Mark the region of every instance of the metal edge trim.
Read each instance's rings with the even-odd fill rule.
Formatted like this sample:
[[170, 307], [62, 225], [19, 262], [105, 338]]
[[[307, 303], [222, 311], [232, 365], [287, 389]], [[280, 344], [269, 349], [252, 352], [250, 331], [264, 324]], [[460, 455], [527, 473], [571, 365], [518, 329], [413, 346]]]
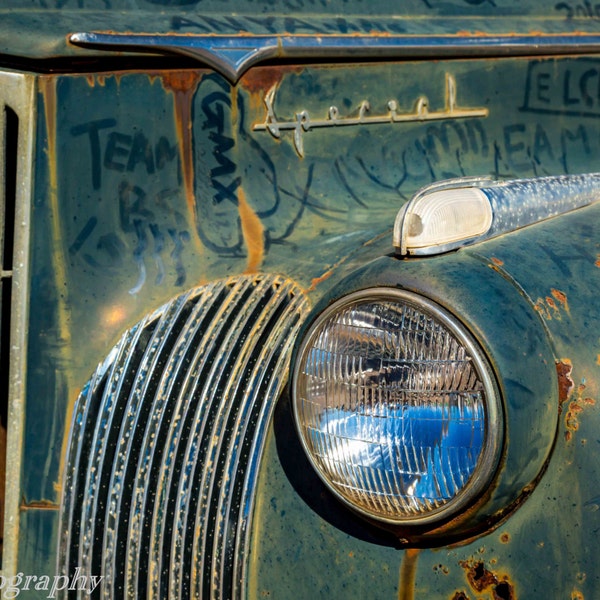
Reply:
[[30, 75], [0, 72], [0, 96], [18, 114], [19, 126], [15, 220], [14, 249], [14, 263], [18, 268], [13, 269], [12, 313], [10, 334], [11, 348], [18, 347], [18, 351], [10, 354], [8, 425], [7, 423], [7, 448], [4, 537], [1, 575], [8, 576], [16, 574], [19, 536], [22, 447], [25, 405], [25, 381], [27, 349], [27, 320], [29, 309], [29, 259], [30, 211], [34, 173], [33, 152], [36, 122], [34, 110], [35, 78]]
[[600, 53], [600, 34], [593, 33], [529, 34], [484, 34], [475, 36], [458, 34], [432, 35], [245, 35], [142, 34], [137, 33], [75, 32], [69, 35], [68, 40], [72, 45], [109, 52], [116, 51], [157, 54], [177, 54], [190, 57], [216, 70], [234, 83], [254, 64], [276, 57], [286, 59], [373, 59], [448, 57], [535, 56], [549, 53], [554, 55]]

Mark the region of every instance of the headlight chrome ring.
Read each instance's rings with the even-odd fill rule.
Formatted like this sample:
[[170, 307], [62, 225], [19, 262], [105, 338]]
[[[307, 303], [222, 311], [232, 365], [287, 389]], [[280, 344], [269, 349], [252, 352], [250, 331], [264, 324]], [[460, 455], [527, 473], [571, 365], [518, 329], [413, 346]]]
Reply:
[[293, 376], [293, 409], [302, 444], [317, 473], [333, 493], [352, 508], [367, 517], [394, 525], [429, 525], [452, 517], [475, 501], [491, 483], [501, 455], [504, 428], [501, 398], [489, 361], [475, 339], [458, 319], [437, 303], [409, 291], [391, 288], [372, 288], [347, 295], [324, 310], [310, 326], [298, 350]]

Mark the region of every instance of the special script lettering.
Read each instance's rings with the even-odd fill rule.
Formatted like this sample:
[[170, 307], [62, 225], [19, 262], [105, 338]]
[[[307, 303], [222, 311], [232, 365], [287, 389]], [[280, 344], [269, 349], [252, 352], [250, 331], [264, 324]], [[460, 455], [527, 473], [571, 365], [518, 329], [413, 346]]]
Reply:
[[274, 105], [277, 84], [270, 88], [264, 99], [266, 110], [265, 122], [253, 126], [253, 131], [268, 131], [274, 138], [279, 139], [283, 131], [293, 131], [294, 148], [300, 156], [304, 156], [304, 146], [303, 137], [304, 133], [317, 128], [351, 126], [390, 123], [399, 123], [480, 117], [487, 117], [489, 113], [488, 108], [468, 108], [460, 107], [457, 103], [457, 94], [456, 81], [452, 75], [446, 73], [445, 92], [445, 105], [443, 109], [435, 111], [430, 111], [428, 97], [420, 96], [416, 101], [411, 112], [400, 112], [398, 101], [390, 99], [387, 103], [388, 113], [379, 115], [369, 115], [370, 109], [370, 103], [366, 99], [361, 102], [356, 116], [340, 116], [339, 109], [335, 106], [330, 106], [325, 118], [319, 119], [311, 119], [307, 110], [295, 113], [295, 117], [287, 121], [280, 121], [275, 114]]

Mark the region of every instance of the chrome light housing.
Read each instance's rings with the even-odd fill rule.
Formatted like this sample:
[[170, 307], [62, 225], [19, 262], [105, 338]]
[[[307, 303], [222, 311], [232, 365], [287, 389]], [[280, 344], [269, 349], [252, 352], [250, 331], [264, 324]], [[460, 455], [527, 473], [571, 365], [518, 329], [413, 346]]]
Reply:
[[393, 525], [428, 525], [448, 519], [474, 502], [490, 485], [498, 464], [503, 442], [503, 418], [500, 394], [489, 362], [476, 341], [461, 322], [438, 304], [420, 295], [394, 288], [374, 288], [350, 294], [337, 301], [320, 314], [309, 328], [298, 350], [293, 377], [293, 409], [302, 444], [317, 473], [336, 496], [364, 516]]

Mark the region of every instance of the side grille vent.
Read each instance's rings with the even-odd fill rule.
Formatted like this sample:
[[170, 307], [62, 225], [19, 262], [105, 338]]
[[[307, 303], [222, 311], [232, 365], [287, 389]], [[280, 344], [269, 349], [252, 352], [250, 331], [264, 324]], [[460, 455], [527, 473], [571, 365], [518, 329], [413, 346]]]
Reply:
[[[126, 332], [85, 386], [75, 408], [65, 473], [60, 532], [59, 566], [64, 575], [83, 574], [103, 577], [96, 593], [105, 598], [238, 598], [242, 596], [245, 547], [253, 499], [253, 488], [265, 433], [275, 401], [285, 385], [291, 345], [309, 304], [296, 284], [278, 276], [247, 276], [220, 281], [191, 290], [168, 303]], [[71, 590], [68, 597], [88, 597], [87, 590]]]

